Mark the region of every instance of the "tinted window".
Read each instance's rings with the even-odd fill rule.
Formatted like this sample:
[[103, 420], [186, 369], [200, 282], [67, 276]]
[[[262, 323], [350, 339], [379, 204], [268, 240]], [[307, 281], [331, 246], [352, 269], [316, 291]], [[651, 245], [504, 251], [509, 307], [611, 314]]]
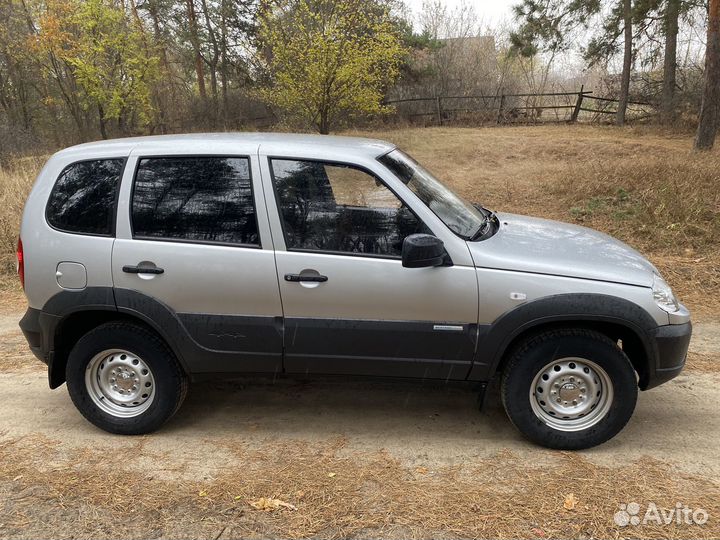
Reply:
[[116, 195], [122, 175], [124, 159], [108, 159], [79, 162], [66, 167], [59, 176], [50, 194], [46, 213], [48, 222], [53, 226], [64, 231], [102, 235], [112, 235], [114, 230], [113, 224]]
[[387, 256], [400, 256], [404, 237], [419, 232], [429, 232], [413, 213], [381, 182], [373, 176], [357, 168], [312, 161], [272, 159], [271, 163], [274, 184], [278, 199], [286, 242], [288, 249], [296, 249], [354, 253]]
[[257, 226], [249, 168], [248, 158], [198, 157], [148, 158], [140, 161], [136, 175], [132, 201], [132, 220], [134, 235], [138, 237], [159, 238], [206, 242], [259, 245]]

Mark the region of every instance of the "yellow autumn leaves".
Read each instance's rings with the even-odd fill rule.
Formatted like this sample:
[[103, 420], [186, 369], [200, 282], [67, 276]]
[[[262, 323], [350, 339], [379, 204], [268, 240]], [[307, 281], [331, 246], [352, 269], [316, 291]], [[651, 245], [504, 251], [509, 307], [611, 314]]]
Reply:
[[397, 78], [402, 60], [406, 52], [387, 8], [376, 3], [359, 0], [274, 0], [261, 12], [259, 34], [263, 47], [265, 64], [271, 78], [260, 92], [263, 98], [291, 118], [313, 126], [321, 133], [327, 133], [333, 128], [360, 115], [379, 114], [387, 111], [382, 104], [384, 89]]

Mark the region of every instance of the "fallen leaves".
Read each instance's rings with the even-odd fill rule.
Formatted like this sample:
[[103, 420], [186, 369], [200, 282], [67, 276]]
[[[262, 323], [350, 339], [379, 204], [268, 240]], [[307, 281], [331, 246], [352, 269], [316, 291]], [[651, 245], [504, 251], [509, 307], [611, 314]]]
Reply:
[[279, 499], [268, 497], [260, 497], [259, 499], [248, 501], [249, 505], [257, 510], [268, 512], [271, 512], [283, 508], [291, 510], [297, 510], [296, 506]]
[[575, 493], [571, 493], [566, 496], [564, 501], [563, 506], [566, 510], [574, 510], [578, 501], [577, 500], [574, 494]]

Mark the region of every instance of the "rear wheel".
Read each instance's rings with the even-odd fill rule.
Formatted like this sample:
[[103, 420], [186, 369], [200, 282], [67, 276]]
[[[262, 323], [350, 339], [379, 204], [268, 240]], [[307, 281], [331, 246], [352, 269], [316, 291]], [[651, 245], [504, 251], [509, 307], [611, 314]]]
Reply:
[[623, 428], [633, 413], [637, 398], [637, 381], [633, 367], [624, 352], [609, 338], [597, 332], [581, 329], [562, 329], [545, 332], [527, 339], [514, 350], [504, 371], [501, 388], [503, 404], [510, 419], [523, 434], [535, 442], [551, 448], [572, 450], [592, 447], [607, 441]]
[[114, 322], [101, 325], [88, 333], [79, 340], [69, 355], [66, 374], [69, 393], [75, 405], [85, 418], [100, 428], [112, 433], [127, 434], [142, 434], [156, 430], [177, 411], [185, 397], [188, 386], [187, 378], [172, 352], [158, 336], [144, 328], [130, 323]]

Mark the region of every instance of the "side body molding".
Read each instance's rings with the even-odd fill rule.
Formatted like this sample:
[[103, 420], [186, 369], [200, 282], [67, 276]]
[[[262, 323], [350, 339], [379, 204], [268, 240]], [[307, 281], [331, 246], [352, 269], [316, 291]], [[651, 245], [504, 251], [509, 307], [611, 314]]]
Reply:
[[108, 312], [108, 318], [113, 318], [112, 312], [126, 315], [144, 322], [164, 339], [188, 374], [213, 373], [278, 373], [282, 371], [282, 319], [278, 317], [233, 316], [209, 314], [179, 314], [158, 300], [134, 290], [105, 287], [90, 287], [80, 291], [62, 291], [50, 298], [42, 310], [31, 310], [32, 317], [26, 316], [21, 325], [32, 343], [38, 343], [32, 350], [40, 359], [47, 363], [50, 387], [55, 389], [65, 381], [65, 366], [69, 350], [58, 350], [55, 338], [58, 329], [74, 315], [84, 312]]
[[[488, 381], [494, 376], [503, 357], [513, 340], [523, 333], [541, 325], [565, 322], [595, 324], [602, 323], [620, 326], [635, 334], [642, 344], [644, 357], [653, 363], [658, 354], [656, 343], [652, 338], [652, 334], [658, 325], [652, 317], [641, 307], [625, 299], [608, 295], [584, 293], [554, 295], [538, 299], [519, 306], [505, 313], [489, 326], [485, 334], [480, 336], [476, 356], [468, 380], [481, 381]], [[654, 363], [648, 367], [654, 370]]]
[[188, 374], [209, 373], [278, 373], [282, 371], [282, 317], [268, 317], [183, 313], [177, 313], [160, 301], [134, 290], [115, 288], [115, 297], [118, 311], [141, 319], [157, 331], [171, 347]]

